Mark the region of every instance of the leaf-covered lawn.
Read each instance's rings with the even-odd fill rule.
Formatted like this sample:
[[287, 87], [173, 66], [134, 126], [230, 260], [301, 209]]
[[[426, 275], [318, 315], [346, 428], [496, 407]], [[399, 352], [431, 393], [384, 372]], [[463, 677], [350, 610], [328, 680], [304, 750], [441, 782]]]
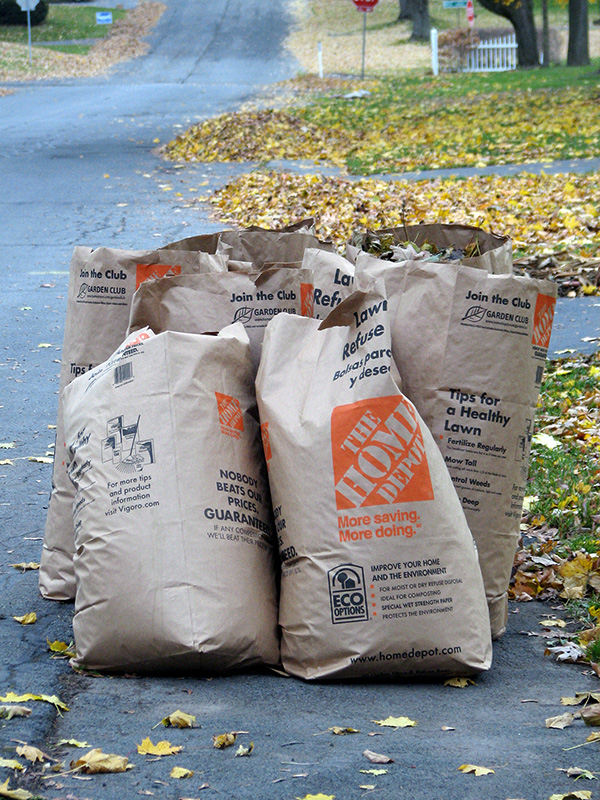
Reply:
[[350, 239], [354, 231], [401, 225], [404, 204], [407, 223], [434, 222], [472, 224], [512, 238], [516, 258], [521, 257], [528, 273], [559, 277], [563, 292], [595, 293], [600, 260], [600, 177], [597, 173], [549, 175], [522, 174], [511, 178], [495, 176], [469, 178], [464, 180], [385, 181], [365, 178], [357, 180], [321, 176], [257, 171], [242, 176], [209, 197], [216, 213], [224, 224], [243, 227], [253, 224], [276, 228], [308, 216], [317, 217], [317, 234], [341, 246]]
[[546, 89], [507, 91], [483, 94], [469, 93], [461, 98], [443, 96], [442, 88], [421, 83], [416, 87], [385, 81], [371, 83], [372, 95], [364, 98], [329, 97], [297, 109], [249, 111], [223, 115], [193, 126], [167, 145], [165, 155], [173, 160], [230, 161], [310, 160], [345, 167], [357, 174], [390, 173], [435, 169], [586, 158], [600, 153], [600, 93], [597, 79], [592, 85]]

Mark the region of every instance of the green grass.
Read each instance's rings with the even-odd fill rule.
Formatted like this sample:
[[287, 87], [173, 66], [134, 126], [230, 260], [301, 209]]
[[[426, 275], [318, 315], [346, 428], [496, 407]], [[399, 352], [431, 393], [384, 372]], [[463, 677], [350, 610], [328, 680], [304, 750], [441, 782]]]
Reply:
[[69, 54], [82, 55], [87, 55], [92, 45], [65, 44], [63, 45], [47, 45], [47, 49], [52, 50], [57, 52], [61, 52]]
[[[32, 42], [49, 42], [76, 39], [103, 38], [108, 32], [110, 25], [96, 25], [96, 11], [112, 11], [114, 21], [123, 17], [127, 12], [121, 9], [109, 9], [101, 6], [83, 7], [50, 4], [48, 16], [42, 24], [31, 28]], [[22, 44], [27, 44], [28, 38], [27, 26], [0, 25], [0, 41]]]
[[550, 433], [560, 444], [553, 449], [537, 443], [532, 444], [527, 494], [539, 498], [532, 503], [530, 509], [531, 520], [556, 530], [558, 539], [557, 552], [563, 556], [575, 551], [600, 552], [600, 526], [597, 521], [600, 510], [600, 449], [596, 436], [589, 434], [589, 416], [580, 411], [588, 404], [593, 413], [599, 401], [598, 387], [600, 383], [600, 356], [590, 359], [580, 359], [573, 362], [555, 362], [550, 365], [541, 390], [535, 429]]

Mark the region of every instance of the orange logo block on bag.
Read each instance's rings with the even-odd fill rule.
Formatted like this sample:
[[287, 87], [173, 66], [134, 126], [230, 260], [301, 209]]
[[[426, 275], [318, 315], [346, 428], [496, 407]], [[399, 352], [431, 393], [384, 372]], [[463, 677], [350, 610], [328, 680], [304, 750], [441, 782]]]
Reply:
[[136, 291], [141, 284], [147, 280], [176, 275], [181, 274], [181, 267], [177, 266], [158, 264], [136, 264]]
[[314, 315], [314, 285], [306, 283], [301, 283], [300, 287], [301, 291], [301, 315], [307, 317], [312, 318]]
[[331, 420], [331, 437], [337, 510], [396, 503], [432, 500], [434, 496], [422, 433], [414, 408], [403, 396], [390, 396], [370, 399], [334, 408]]
[[219, 417], [221, 432], [234, 438], [239, 439], [244, 429], [243, 416], [239, 401], [235, 398], [218, 392], [215, 392]]
[[550, 341], [556, 302], [555, 298], [547, 295], [539, 294], [536, 303], [534, 314], [534, 322], [532, 342], [535, 346], [539, 346], [548, 349]]

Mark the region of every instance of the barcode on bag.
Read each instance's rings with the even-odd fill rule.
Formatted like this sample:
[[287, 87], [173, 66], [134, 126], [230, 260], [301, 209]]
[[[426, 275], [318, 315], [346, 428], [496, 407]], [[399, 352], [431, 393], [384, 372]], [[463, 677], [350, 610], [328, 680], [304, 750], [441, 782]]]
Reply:
[[133, 370], [131, 361], [128, 361], [116, 366], [114, 370], [114, 385], [117, 386], [130, 381], [133, 379]]
[[541, 383], [542, 379], [544, 370], [544, 366], [543, 365], [539, 365], [536, 370], [536, 374], [535, 381], [536, 385], [542, 384]]

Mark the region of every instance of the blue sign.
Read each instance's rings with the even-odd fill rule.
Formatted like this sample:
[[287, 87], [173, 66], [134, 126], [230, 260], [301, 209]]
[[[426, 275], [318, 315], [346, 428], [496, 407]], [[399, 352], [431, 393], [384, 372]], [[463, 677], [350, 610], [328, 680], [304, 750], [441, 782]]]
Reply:
[[96, 24], [100, 25], [101, 24], [112, 24], [113, 20], [113, 15], [111, 11], [103, 11], [101, 12], [96, 12]]

